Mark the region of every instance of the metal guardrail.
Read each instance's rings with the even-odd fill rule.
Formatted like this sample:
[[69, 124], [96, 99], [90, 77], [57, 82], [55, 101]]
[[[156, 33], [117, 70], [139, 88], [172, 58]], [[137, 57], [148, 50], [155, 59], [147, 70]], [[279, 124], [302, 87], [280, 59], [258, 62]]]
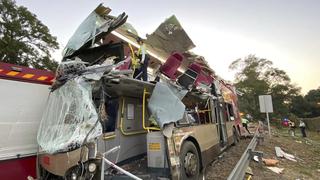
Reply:
[[250, 161], [254, 155], [257, 155], [259, 157], [259, 161], [261, 164], [262, 160], [262, 152], [258, 152], [254, 151], [259, 139], [261, 138], [259, 131], [260, 126], [261, 126], [259, 122], [259, 125], [256, 131], [255, 132], [254, 136], [251, 141], [247, 147], [245, 151], [242, 155], [240, 159], [228, 177], [227, 180], [240, 180], [244, 179], [245, 173]]

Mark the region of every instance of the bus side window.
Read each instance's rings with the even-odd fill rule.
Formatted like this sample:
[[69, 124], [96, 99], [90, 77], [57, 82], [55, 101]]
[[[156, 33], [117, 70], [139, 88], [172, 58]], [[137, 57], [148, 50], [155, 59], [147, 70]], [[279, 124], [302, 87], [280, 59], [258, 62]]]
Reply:
[[135, 115], [135, 105], [130, 103], [128, 103], [127, 106], [127, 120], [134, 120], [135, 118], [134, 119]]
[[235, 120], [234, 116], [234, 112], [233, 109], [232, 104], [226, 103], [226, 108], [228, 115], [227, 113], [229, 122], [231, 119], [231, 121]]
[[[130, 132], [134, 132], [139, 131], [139, 132], [143, 131], [142, 118], [143, 120], [143, 106], [142, 99], [138, 98], [130, 97], [124, 97], [123, 100], [124, 105], [123, 106], [124, 109], [121, 110], [123, 114], [122, 124], [120, 128], [123, 130], [121, 131]], [[148, 119], [150, 117], [146, 107], [145, 114], [145, 121], [147, 126], [149, 126], [149, 122]]]
[[107, 100], [106, 105], [107, 120], [104, 123], [104, 133], [113, 132], [115, 131], [115, 128], [118, 115], [119, 103], [118, 98], [114, 99], [111, 99]]
[[202, 124], [208, 124], [212, 123], [212, 115], [213, 115], [211, 111], [211, 105], [210, 107], [209, 103], [201, 103], [203, 104], [199, 104], [198, 109], [199, 123]]
[[212, 105], [212, 109], [213, 113], [211, 119], [212, 117], [212, 123], [213, 123], [217, 124], [218, 122], [219, 108], [218, 110], [217, 101], [215, 100], [213, 100]]

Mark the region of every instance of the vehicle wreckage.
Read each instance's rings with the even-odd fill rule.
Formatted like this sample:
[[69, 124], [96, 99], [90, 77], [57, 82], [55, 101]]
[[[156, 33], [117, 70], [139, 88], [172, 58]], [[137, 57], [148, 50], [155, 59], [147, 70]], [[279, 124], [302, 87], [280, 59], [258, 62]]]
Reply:
[[[174, 179], [198, 179], [201, 173], [210, 162], [229, 145], [236, 143], [239, 139], [238, 126], [240, 122], [239, 112], [237, 106], [237, 95], [234, 87], [217, 76], [207, 63], [204, 58], [189, 51], [195, 46], [174, 15], [170, 17], [145, 39], [140, 38], [134, 28], [126, 21], [128, 16], [124, 13], [116, 17], [109, 15], [111, 9], [100, 4], [82, 23], [71, 38], [63, 51], [63, 59], [56, 72], [56, 80], [52, 87], [38, 132], [37, 139], [39, 147], [37, 172], [39, 179], [110, 179], [127, 175], [135, 179], [151, 179], [157, 177], [164, 177]], [[131, 162], [140, 158], [144, 166], [134, 165], [134, 172], [126, 167]]]

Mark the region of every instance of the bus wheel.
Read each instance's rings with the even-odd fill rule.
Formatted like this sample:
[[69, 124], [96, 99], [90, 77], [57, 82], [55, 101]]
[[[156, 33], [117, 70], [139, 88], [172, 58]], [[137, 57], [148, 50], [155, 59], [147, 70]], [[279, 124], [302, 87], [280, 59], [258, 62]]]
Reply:
[[197, 180], [199, 176], [200, 172], [200, 166], [199, 155], [197, 149], [193, 143], [189, 141], [187, 141], [183, 144], [180, 155], [181, 169], [181, 179], [193, 180]]
[[239, 135], [236, 129], [234, 127], [233, 129], [233, 143], [231, 144], [236, 145], [240, 140]]

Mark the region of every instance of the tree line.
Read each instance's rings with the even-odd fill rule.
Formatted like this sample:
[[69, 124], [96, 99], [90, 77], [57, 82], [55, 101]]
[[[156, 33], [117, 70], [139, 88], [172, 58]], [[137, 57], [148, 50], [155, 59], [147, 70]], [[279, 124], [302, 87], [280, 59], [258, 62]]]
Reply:
[[16, 5], [16, 2], [11, 0], [0, 0], [0, 61], [8, 63], [16, 64], [26, 66], [42, 69], [55, 70], [58, 64], [52, 57], [51, 54], [52, 51], [58, 49], [59, 47], [56, 37], [50, 34], [49, 28], [45, 25], [37, 18], [35, 14], [31, 13], [26, 7]]
[[240, 109], [243, 113], [252, 115], [256, 119], [263, 119], [265, 115], [260, 113], [259, 108], [259, 102], [258, 97], [259, 95], [270, 94], [272, 97], [274, 110], [273, 117], [280, 118], [288, 118], [293, 116], [298, 117], [315, 117], [320, 116], [320, 88], [316, 89], [310, 90], [305, 96], [301, 95], [301, 88], [292, 83], [289, 77], [285, 71], [274, 67], [272, 61], [252, 55], [233, 61], [229, 67], [232, 70], [236, 71], [235, 78], [235, 85], [238, 90], [243, 93], [239, 98]]

